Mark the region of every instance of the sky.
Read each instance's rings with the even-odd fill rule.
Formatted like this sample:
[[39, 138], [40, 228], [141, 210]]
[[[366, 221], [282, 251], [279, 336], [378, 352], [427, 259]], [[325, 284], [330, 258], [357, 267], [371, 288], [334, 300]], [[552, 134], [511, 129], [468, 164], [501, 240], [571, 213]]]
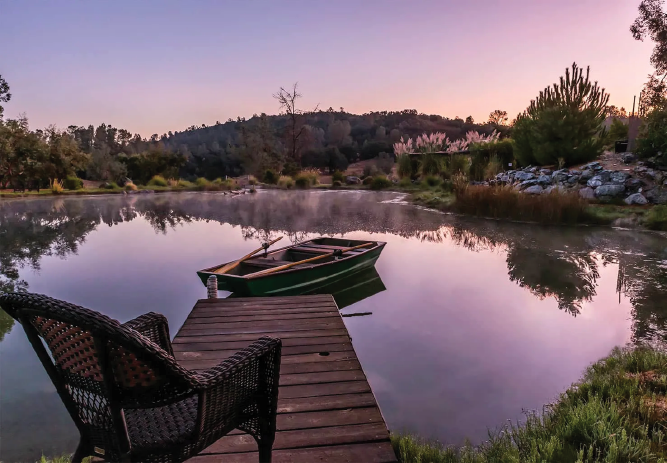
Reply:
[[280, 110], [272, 95], [280, 88], [299, 82], [302, 109], [341, 107], [352, 113], [414, 109], [424, 113], [486, 121], [494, 109], [506, 110], [513, 119], [543, 88], [555, 82], [573, 62], [591, 68], [591, 77], [611, 94], [610, 103], [630, 109], [652, 69], [649, 62], [653, 43], [634, 41], [629, 31], [640, 0], [218, 0], [161, 0], [69, 1], [0, 0], [0, 73], [11, 86], [12, 100], [5, 105], [5, 118], [26, 114], [33, 128], [107, 123], [146, 136], [260, 113], [275, 114]]

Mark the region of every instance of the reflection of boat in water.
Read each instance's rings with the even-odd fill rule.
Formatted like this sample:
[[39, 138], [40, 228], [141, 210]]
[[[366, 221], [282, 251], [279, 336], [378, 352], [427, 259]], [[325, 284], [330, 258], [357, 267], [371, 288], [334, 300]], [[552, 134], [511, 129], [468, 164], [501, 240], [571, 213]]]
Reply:
[[374, 266], [386, 243], [373, 241], [330, 238], [318, 238], [289, 246], [244, 260], [234, 267], [223, 273], [216, 272], [229, 264], [223, 264], [197, 272], [204, 285], [211, 274], [217, 277], [218, 289], [230, 291], [239, 295], [254, 296], [290, 295], [311, 293], [319, 288], [336, 282]]
[[[312, 289], [304, 293], [290, 293], [284, 295], [315, 294], [332, 294], [339, 309], [345, 308], [372, 296], [385, 290], [387, 290], [376, 268], [372, 267], [346, 277], [333, 283], [329, 283], [315, 289]], [[242, 295], [233, 292], [228, 298], [243, 297]]]

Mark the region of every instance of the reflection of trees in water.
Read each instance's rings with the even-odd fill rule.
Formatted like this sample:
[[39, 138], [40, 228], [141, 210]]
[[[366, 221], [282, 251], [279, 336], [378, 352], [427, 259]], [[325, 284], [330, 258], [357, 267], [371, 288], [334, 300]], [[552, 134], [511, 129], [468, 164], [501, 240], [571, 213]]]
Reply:
[[[0, 202], [0, 290], [26, 290], [28, 285], [20, 278], [19, 270], [26, 266], [38, 269], [41, 256], [75, 253], [87, 234], [102, 223], [111, 226], [140, 217], [146, 220], [157, 233], [164, 233], [178, 225], [198, 221], [225, 223], [240, 227], [243, 238], [260, 242], [274, 239], [283, 234], [292, 244], [319, 235], [341, 235], [362, 230], [367, 233], [386, 233], [433, 243], [451, 241], [474, 252], [485, 250], [506, 252], [509, 278], [538, 297], [555, 297], [560, 308], [573, 315], [579, 314], [583, 304], [595, 297], [600, 265], [619, 265], [619, 293], [629, 296], [634, 308], [634, 335], [637, 340], [666, 336], [667, 308], [662, 302], [667, 290], [667, 253], [662, 236], [652, 234], [599, 229], [550, 228], [481, 220], [472, 220], [443, 215], [408, 206], [380, 202], [393, 194], [374, 195], [362, 192], [273, 192], [235, 197], [216, 194], [140, 195], [93, 198], [65, 198]], [[658, 257], [642, 255], [647, 250]]]

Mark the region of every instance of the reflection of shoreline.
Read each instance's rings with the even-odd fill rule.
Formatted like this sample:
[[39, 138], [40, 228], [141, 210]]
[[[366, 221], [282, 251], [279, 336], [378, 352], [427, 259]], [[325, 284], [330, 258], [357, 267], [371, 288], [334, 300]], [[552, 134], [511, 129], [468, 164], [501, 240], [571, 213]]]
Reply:
[[573, 315], [580, 313], [582, 305], [595, 295], [600, 266], [618, 265], [618, 292], [629, 297], [633, 305], [634, 340], [662, 338], [667, 337], [667, 308], [662, 302], [667, 292], [667, 266], [661, 263], [667, 260], [663, 237], [656, 234], [595, 228], [575, 229], [517, 224], [440, 215], [418, 208], [390, 203], [396, 193], [347, 192], [343, 195], [309, 191], [269, 191], [256, 195], [246, 195], [236, 198], [215, 194], [190, 193], [107, 197], [64, 197], [0, 202], [0, 291], [29, 289], [20, 276], [20, 270], [25, 267], [38, 269], [42, 257], [52, 255], [64, 256], [77, 252], [87, 235], [103, 223], [110, 226], [140, 218], [146, 220], [158, 234], [176, 226], [197, 221], [211, 221], [239, 226], [245, 239], [271, 239], [283, 234], [293, 243], [317, 235], [335, 236], [358, 231], [389, 234], [432, 243], [452, 242], [471, 251], [491, 250], [506, 253], [508, 277], [539, 298], [554, 297], [560, 308]]

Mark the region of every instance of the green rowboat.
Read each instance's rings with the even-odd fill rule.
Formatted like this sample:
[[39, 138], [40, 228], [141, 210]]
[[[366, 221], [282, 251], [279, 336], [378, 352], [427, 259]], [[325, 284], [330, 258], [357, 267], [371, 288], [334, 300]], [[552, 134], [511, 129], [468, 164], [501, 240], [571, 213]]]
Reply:
[[[215, 275], [218, 282], [218, 289], [232, 292], [240, 296], [264, 296], [298, 294], [303, 294], [333, 283], [361, 271], [373, 267], [386, 243], [382, 242], [329, 238], [318, 238], [282, 248], [245, 260], [227, 273], [215, 273], [219, 269], [224, 267], [227, 263], [198, 271], [197, 274], [205, 285], [210, 275]], [[327, 256], [316, 260], [302, 264], [293, 265], [298, 262], [323, 255]], [[270, 269], [291, 264], [291, 267], [270, 273], [265, 273]], [[368, 243], [367, 246], [344, 252], [346, 249], [360, 246]]]

